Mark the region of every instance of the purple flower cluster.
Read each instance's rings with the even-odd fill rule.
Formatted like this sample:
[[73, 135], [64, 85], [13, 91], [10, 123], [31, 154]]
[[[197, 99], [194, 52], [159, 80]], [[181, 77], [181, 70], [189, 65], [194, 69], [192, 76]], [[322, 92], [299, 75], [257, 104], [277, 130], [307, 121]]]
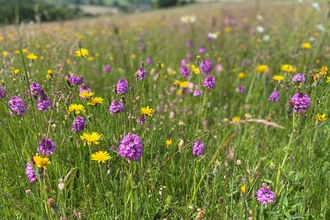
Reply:
[[111, 67], [110, 64], [108, 64], [103, 67], [103, 71], [105, 74], [110, 72], [111, 71]]
[[37, 108], [40, 112], [41, 111], [47, 112], [51, 106], [51, 102], [44, 91], [40, 86], [40, 85], [34, 82], [30, 85], [30, 89], [31, 95], [33, 95], [36, 99], [38, 98], [37, 104]]
[[215, 86], [215, 78], [212, 76], [208, 76], [204, 79], [203, 84], [203, 86], [209, 89], [214, 88]]
[[[30, 161], [28, 161], [26, 165], [26, 167], [25, 172], [30, 182], [31, 183], [37, 180], [37, 177], [34, 171]], [[34, 163], [33, 159], [32, 157], [32, 162]]]
[[199, 96], [203, 93], [202, 92], [199, 88], [197, 91], [196, 89], [193, 93], [193, 95], [194, 97]]
[[38, 146], [37, 150], [39, 153], [40, 154], [46, 156], [50, 156], [54, 151], [55, 153], [56, 149], [55, 142], [48, 138], [43, 138], [39, 143], [39, 148]]
[[67, 74], [65, 78], [67, 81], [69, 85], [70, 86], [77, 85], [81, 85], [83, 82], [83, 77], [75, 76], [76, 75]]
[[150, 64], [152, 64], [154, 62], [153, 58], [149, 56], [147, 59], [147, 63]]
[[146, 50], [146, 46], [143, 44], [140, 45], [140, 50], [143, 52], [147, 51]]
[[47, 96], [43, 90], [42, 90], [38, 100], [37, 103], [37, 107], [39, 111], [42, 111], [47, 112], [48, 110], [51, 106], [51, 102], [49, 98]]
[[117, 113], [122, 112], [124, 111], [124, 107], [123, 103], [119, 102], [118, 100], [114, 100], [111, 104], [109, 110], [110, 114], [114, 114]]
[[0, 86], [0, 98], [5, 98], [6, 97], [6, 93], [4, 89], [2, 89], [4, 88]]
[[25, 105], [25, 104], [22, 99], [16, 96], [15, 97], [14, 95], [8, 103], [12, 111], [11, 111], [10, 110], [10, 115], [14, 114], [13, 113], [12, 110], [13, 111], [19, 116], [23, 116], [27, 111], [27, 109]]
[[84, 84], [83, 85], [79, 87], [79, 94], [80, 94], [84, 91], [91, 92], [91, 89]]
[[270, 94], [270, 95], [268, 99], [269, 102], [278, 102], [280, 96], [280, 92], [276, 90], [274, 91]]
[[183, 77], [188, 78], [190, 77], [190, 71], [188, 67], [187, 68], [187, 64], [182, 64], [181, 68], [180, 69], [180, 73], [181, 73]]
[[84, 130], [85, 126], [85, 122], [83, 117], [82, 116], [78, 116], [73, 120], [71, 128], [71, 131], [76, 132], [74, 131], [78, 132]]
[[35, 96], [36, 96], [40, 95], [42, 90], [39, 84], [38, 84], [34, 82], [30, 85], [30, 90], [32, 95]]
[[140, 159], [143, 153], [143, 145], [141, 141], [140, 137], [135, 134], [130, 134], [126, 136], [121, 140], [121, 143], [119, 147], [118, 155], [127, 159], [125, 160], [131, 160], [140, 161]]
[[128, 84], [127, 80], [124, 79], [124, 78], [120, 78], [115, 87], [115, 93], [118, 94], [123, 94], [128, 92]]
[[204, 148], [204, 144], [199, 140], [196, 142], [195, 143], [192, 149], [192, 154], [197, 156], [198, 157], [199, 157], [203, 155], [204, 155], [205, 150]]
[[201, 55], [202, 54], [206, 53], [206, 48], [203, 46], [201, 46], [198, 51]]
[[237, 89], [236, 87], [236, 92], [240, 93], [244, 93], [245, 91], [245, 89], [243, 85], [238, 85]]
[[275, 194], [274, 192], [270, 190], [268, 186], [264, 187], [263, 187], [259, 189], [256, 193], [256, 197], [258, 201], [262, 203], [263, 205], [267, 205], [268, 203], [272, 203], [274, 202]]
[[201, 72], [205, 74], [209, 74], [212, 70], [212, 64], [211, 60], [207, 59], [203, 60], [202, 60], [199, 67], [200, 67]]
[[138, 69], [137, 73], [136, 74], [136, 75], [139, 80], [143, 80], [143, 79], [147, 78], [147, 73], [143, 65], [143, 63]]
[[300, 83], [304, 83], [305, 81], [305, 75], [300, 73], [299, 73], [295, 75], [294, 75], [292, 79], [292, 81]]
[[294, 104], [294, 105], [293, 109], [295, 113], [296, 112], [300, 113], [306, 111], [309, 107], [310, 103], [310, 99], [308, 95], [309, 94], [305, 94], [298, 92], [291, 98], [291, 100]]

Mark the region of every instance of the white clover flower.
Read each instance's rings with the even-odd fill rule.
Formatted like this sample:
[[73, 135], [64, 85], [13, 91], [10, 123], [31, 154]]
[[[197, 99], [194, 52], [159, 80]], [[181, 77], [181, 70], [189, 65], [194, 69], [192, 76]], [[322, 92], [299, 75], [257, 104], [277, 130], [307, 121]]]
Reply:
[[262, 38], [263, 41], [269, 41], [270, 40], [270, 36], [268, 35], [264, 35]]
[[260, 15], [258, 15], [256, 16], [257, 20], [262, 21], [263, 19], [264, 18]]
[[264, 28], [261, 26], [257, 26], [256, 29], [257, 32], [262, 33], [264, 32]]
[[215, 33], [208, 33], [208, 35], [207, 36], [213, 39], [217, 39], [217, 34]]

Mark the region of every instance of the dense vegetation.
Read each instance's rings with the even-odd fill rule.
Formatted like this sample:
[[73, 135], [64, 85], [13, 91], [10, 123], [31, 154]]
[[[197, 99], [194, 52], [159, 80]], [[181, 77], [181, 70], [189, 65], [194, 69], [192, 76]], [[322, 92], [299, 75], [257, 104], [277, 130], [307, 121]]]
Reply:
[[260, 5], [242, 5], [233, 3], [191, 6], [183, 8], [107, 18], [39, 24], [21, 24], [17, 26], [2, 26], [0, 34], [1, 67], [0, 72], [0, 146], [1, 152], [0, 175], [0, 208], [3, 219], [228, 219], [330, 219], [329, 200], [330, 175], [329, 124], [327, 119], [329, 112], [329, 25], [323, 5], [297, 3], [260, 3]]

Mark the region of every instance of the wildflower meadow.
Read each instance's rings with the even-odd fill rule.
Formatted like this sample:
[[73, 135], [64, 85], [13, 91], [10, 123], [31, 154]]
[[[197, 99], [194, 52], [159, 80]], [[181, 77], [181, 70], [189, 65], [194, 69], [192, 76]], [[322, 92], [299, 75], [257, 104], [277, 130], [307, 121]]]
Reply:
[[329, 10], [328, 5], [315, 2], [295, 1], [290, 2], [253, 1], [244, 3], [235, 2], [198, 4], [135, 14], [47, 23], [23, 23], [0, 27], [0, 146], [1, 152], [0, 211], [2, 219], [244, 219], [330, 219], [330, 152], [329, 143], [330, 131], [328, 122], [330, 77]]

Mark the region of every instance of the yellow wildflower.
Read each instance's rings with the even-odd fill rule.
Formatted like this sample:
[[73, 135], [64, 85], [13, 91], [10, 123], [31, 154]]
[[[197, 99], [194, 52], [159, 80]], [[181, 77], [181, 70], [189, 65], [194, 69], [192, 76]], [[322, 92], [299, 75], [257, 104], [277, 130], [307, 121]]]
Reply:
[[326, 82], [329, 83], [330, 81], [330, 77], [327, 77], [327, 78]]
[[83, 105], [79, 104], [71, 104], [68, 109], [68, 114], [71, 114], [69, 113], [74, 112], [75, 115], [77, 115], [81, 113], [81, 112], [85, 112], [85, 109]]
[[102, 104], [104, 99], [99, 97], [93, 97], [90, 102], [86, 103], [89, 105], [91, 105], [95, 106], [99, 104]]
[[13, 70], [12, 70], [14, 74], [18, 74], [20, 70], [18, 69], [14, 69], [13, 67]]
[[285, 64], [281, 66], [281, 70], [284, 71], [288, 72], [289, 73], [298, 71], [297, 70], [297, 68], [293, 67], [294, 66], [287, 64]]
[[7, 53], [9, 52], [5, 51], [1, 53], [3, 54], [2, 55], [5, 57], [9, 54]]
[[236, 116], [232, 118], [232, 121], [236, 123], [240, 122], [240, 117]]
[[326, 114], [322, 114], [322, 115], [318, 113], [316, 117], [318, 122], [324, 122], [326, 119], [327, 121]]
[[48, 69], [47, 72], [48, 75], [52, 75], [53, 71], [52, 69]]
[[175, 80], [173, 84], [176, 85], [180, 85], [181, 83], [181, 81], [177, 80]]
[[240, 79], [244, 79], [245, 75], [244, 72], [240, 72], [238, 75], [239, 80]]
[[276, 81], [280, 81], [284, 80], [284, 77], [280, 75], [275, 75], [274, 77], [273, 75], [273, 80]]
[[188, 82], [186, 81], [180, 83], [180, 87], [185, 88], [189, 87], [188, 86]]
[[136, 55], [135, 54], [131, 54], [131, 59], [135, 59], [136, 57]]
[[76, 53], [76, 56], [81, 57], [86, 57], [88, 54], [88, 50], [84, 48], [82, 48], [78, 49], [75, 53]]
[[191, 66], [192, 71], [196, 74], [199, 74], [200, 72], [199, 67], [196, 67], [193, 63]]
[[305, 49], [310, 49], [311, 47], [310, 43], [302, 43], [301, 47]]
[[178, 89], [177, 92], [178, 95], [182, 95], [183, 92], [182, 89]]
[[36, 167], [41, 168], [47, 169], [46, 168], [46, 167], [49, 163], [50, 164], [49, 158], [45, 157], [41, 157], [38, 155], [37, 155], [33, 157], [33, 161], [35, 162]]
[[111, 158], [109, 154], [105, 151], [99, 151], [97, 152], [92, 154], [91, 159], [92, 160], [99, 162], [97, 163], [103, 162], [101, 163], [105, 163], [105, 161], [110, 159]]
[[82, 98], [89, 98], [94, 95], [94, 93], [90, 91], [86, 90], [84, 90], [78, 95]]
[[101, 140], [101, 135], [96, 132], [92, 132], [91, 134], [89, 133], [82, 133], [84, 134], [80, 136], [81, 140], [85, 141], [84, 142], [84, 147], [86, 144], [86, 142], [88, 146], [92, 146], [90, 145], [94, 144], [96, 145], [100, 143], [99, 141]]
[[268, 68], [267, 65], [259, 65], [257, 68], [257, 72], [261, 74], [267, 73], [266, 72]]
[[93, 61], [94, 59], [95, 58], [91, 56], [87, 59], [90, 61]]
[[170, 139], [168, 140], [166, 140], [166, 146], [169, 147], [172, 145], [172, 140]]
[[154, 112], [154, 110], [148, 106], [145, 108], [141, 108], [141, 114], [147, 115], [148, 116], [152, 116]]
[[33, 61], [37, 59], [38, 57], [32, 53], [31, 53], [26, 57], [29, 59]]
[[246, 192], [246, 184], [245, 184], [241, 186], [240, 189], [243, 194], [247, 193]]

